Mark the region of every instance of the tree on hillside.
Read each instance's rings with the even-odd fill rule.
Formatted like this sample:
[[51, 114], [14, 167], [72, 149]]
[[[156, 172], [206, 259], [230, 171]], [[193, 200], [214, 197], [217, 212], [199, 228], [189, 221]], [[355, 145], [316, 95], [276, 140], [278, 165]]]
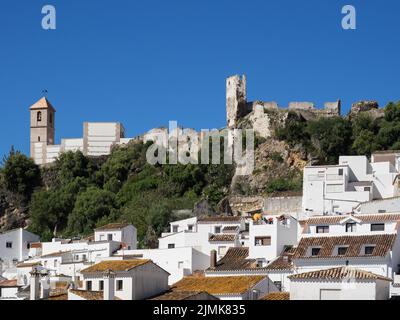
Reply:
[[24, 155], [18, 151], [16, 151], [12, 148], [8, 156], [3, 159], [2, 173], [5, 186], [10, 192], [16, 193], [23, 196], [25, 200], [29, 200], [33, 191], [36, 187], [40, 185], [40, 172], [39, 167], [35, 164], [33, 160]]

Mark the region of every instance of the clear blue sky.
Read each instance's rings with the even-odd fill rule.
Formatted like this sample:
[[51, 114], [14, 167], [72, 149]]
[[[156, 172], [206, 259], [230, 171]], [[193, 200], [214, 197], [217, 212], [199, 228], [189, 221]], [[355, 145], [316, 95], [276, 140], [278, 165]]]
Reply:
[[[244, 73], [248, 76], [248, 100], [273, 100], [284, 106], [290, 101], [312, 101], [321, 106], [323, 102], [341, 98], [346, 112], [352, 102], [363, 99], [375, 99], [383, 106], [389, 101], [400, 99], [399, 75], [400, 67], [400, 0], [346, 0], [245, 0], [145, 0], [79, 0], [15, 0], [0, 2], [0, 104], [2, 112], [0, 131], [0, 154], [7, 153], [11, 145], [25, 153], [29, 153], [29, 106], [41, 97], [42, 89], [50, 91], [48, 97], [56, 108], [56, 143], [63, 137], [81, 137], [83, 121], [120, 121], [124, 123], [128, 136], [134, 136], [154, 127], [167, 126], [169, 120], [177, 120], [180, 125], [197, 129], [221, 127], [225, 125], [225, 78], [231, 74]], [[44, 31], [41, 27], [41, 7], [46, 4], [54, 4], [57, 10], [57, 31]], [[346, 31], [341, 28], [341, 7], [346, 4], [353, 4], [357, 10], [357, 31]]]

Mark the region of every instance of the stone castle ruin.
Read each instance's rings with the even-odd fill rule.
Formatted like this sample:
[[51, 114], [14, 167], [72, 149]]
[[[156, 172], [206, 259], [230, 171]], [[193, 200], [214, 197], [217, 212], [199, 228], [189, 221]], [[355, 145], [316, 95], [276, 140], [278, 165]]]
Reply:
[[318, 117], [325, 117], [340, 116], [341, 110], [341, 101], [331, 102], [326, 102], [323, 109], [316, 108], [313, 102], [290, 102], [287, 108], [280, 108], [276, 102], [268, 102], [260, 101], [248, 102], [246, 89], [247, 85], [245, 76], [234, 75], [226, 79], [226, 100], [227, 122], [228, 128], [237, 128], [243, 119], [247, 118], [256, 132], [261, 136], [265, 138], [271, 136], [272, 124], [271, 113], [275, 113], [281, 115], [278, 117], [281, 121], [285, 119], [290, 111], [300, 112], [306, 120]]

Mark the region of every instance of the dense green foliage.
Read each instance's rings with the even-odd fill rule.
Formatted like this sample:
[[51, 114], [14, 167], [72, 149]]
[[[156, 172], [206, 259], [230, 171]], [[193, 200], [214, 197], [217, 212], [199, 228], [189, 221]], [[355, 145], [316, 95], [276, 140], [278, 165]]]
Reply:
[[343, 118], [339, 117], [325, 118], [320, 118], [310, 121], [303, 119], [301, 115], [294, 112], [290, 112], [283, 128], [278, 129], [276, 134], [279, 139], [285, 140], [293, 147], [300, 147], [308, 154], [320, 164], [334, 164], [337, 162], [339, 155], [369, 155], [375, 151], [393, 149], [400, 149], [400, 103], [391, 103], [384, 109], [384, 117], [373, 118], [369, 113], [360, 113], [355, 117]]
[[234, 169], [233, 165], [149, 165], [146, 160], [146, 152], [149, 145], [136, 142], [123, 146], [114, 148], [110, 156], [102, 159], [85, 157], [81, 152], [62, 154], [54, 164], [41, 170], [27, 157], [12, 151], [4, 163], [2, 176], [8, 188], [24, 194], [30, 199], [29, 210], [31, 221], [30, 230], [40, 235], [43, 240], [49, 240], [55, 233], [59, 236], [85, 236], [90, 234], [96, 226], [111, 222], [122, 221], [134, 224], [138, 230], [138, 235], [141, 245], [150, 246], [156, 245], [156, 239], [174, 217], [174, 210], [185, 209], [192, 209], [195, 203], [201, 199], [206, 199], [215, 206], [228, 192]]

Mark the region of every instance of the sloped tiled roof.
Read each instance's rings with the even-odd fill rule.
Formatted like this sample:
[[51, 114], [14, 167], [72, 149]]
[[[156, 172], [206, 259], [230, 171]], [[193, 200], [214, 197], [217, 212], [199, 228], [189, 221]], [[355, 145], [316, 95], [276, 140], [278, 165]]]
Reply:
[[[384, 257], [389, 253], [392, 248], [396, 238], [396, 234], [381, 234], [379, 235], [347, 236], [325, 237], [303, 237], [300, 241], [294, 253], [293, 258], [298, 259], [339, 258], [362, 257]], [[338, 256], [334, 255], [336, 246], [347, 246], [348, 248], [345, 255]], [[309, 247], [320, 247], [320, 251], [318, 256], [307, 256]], [[371, 245], [375, 247], [371, 255], [365, 255], [361, 248], [366, 245]]]
[[96, 228], [95, 231], [110, 230], [119, 230], [124, 228], [130, 225], [131, 224], [125, 223], [112, 223]]
[[337, 224], [341, 221], [349, 217], [353, 217], [364, 222], [380, 222], [395, 221], [400, 220], [400, 213], [392, 213], [394, 214], [386, 213], [381, 214], [366, 214], [344, 215], [322, 216], [317, 216], [311, 217], [305, 221], [308, 225], [329, 224]]
[[152, 300], [190, 300], [195, 299], [197, 295], [204, 294], [209, 295], [211, 298], [218, 299], [206, 292], [200, 291], [180, 291], [172, 290], [151, 299]]
[[260, 269], [262, 268], [256, 268], [256, 263], [255, 259], [248, 259], [249, 251], [249, 247], [232, 247], [234, 248], [229, 248], [225, 256], [218, 261], [215, 268], [210, 268], [206, 271], [217, 271], [238, 270]]
[[49, 108], [55, 110], [54, 108], [47, 98], [43, 97], [33, 105], [30, 108], [30, 110], [34, 110], [45, 109]]
[[224, 233], [234, 233], [238, 231], [239, 227], [237, 226], [225, 226], [222, 231]]
[[87, 273], [104, 272], [110, 270], [114, 272], [119, 271], [128, 271], [133, 269], [137, 267], [148, 263], [152, 261], [151, 260], [145, 259], [138, 259], [136, 260], [113, 260], [103, 261], [89, 267], [85, 269], [81, 270], [81, 273]]
[[271, 293], [270, 293], [261, 298], [260, 300], [290, 300], [290, 293], [288, 292], [273, 292]]
[[285, 248], [282, 254], [268, 265], [267, 265], [266, 269], [272, 271], [287, 270], [291, 270], [292, 268], [292, 258], [296, 249], [297, 248], [291, 247], [290, 246]]
[[215, 216], [211, 217], [202, 217], [197, 220], [198, 223], [209, 223], [220, 222], [224, 223], [235, 222], [240, 222], [242, 218], [243, 217], [237, 216]]
[[204, 291], [208, 293], [213, 295], [236, 294], [240, 294], [244, 293], [249, 290], [266, 277], [267, 276], [225, 276], [221, 277], [186, 277], [174, 284], [172, 289], [175, 291]]
[[102, 300], [104, 299], [104, 295], [102, 291], [94, 291], [76, 290], [70, 290], [70, 292], [83, 298], [86, 300]]
[[392, 279], [386, 277], [362, 270], [351, 267], [341, 267], [328, 269], [309, 272], [297, 274], [292, 275], [288, 277], [290, 280], [299, 279], [311, 279], [334, 280], [350, 279], [365, 280], [379, 280], [392, 281]]
[[234, 234], [214, 234], [210, 236], [209, 239], [210, 242], [233, 242], [235, 239], [236, 235]]
[[13, 280], [4, 280], [0, 282], [0, 288], [3, 287], [3, 288], [10, 287], [18, 287], [17, 282], [17, 280], [15, 279]]

